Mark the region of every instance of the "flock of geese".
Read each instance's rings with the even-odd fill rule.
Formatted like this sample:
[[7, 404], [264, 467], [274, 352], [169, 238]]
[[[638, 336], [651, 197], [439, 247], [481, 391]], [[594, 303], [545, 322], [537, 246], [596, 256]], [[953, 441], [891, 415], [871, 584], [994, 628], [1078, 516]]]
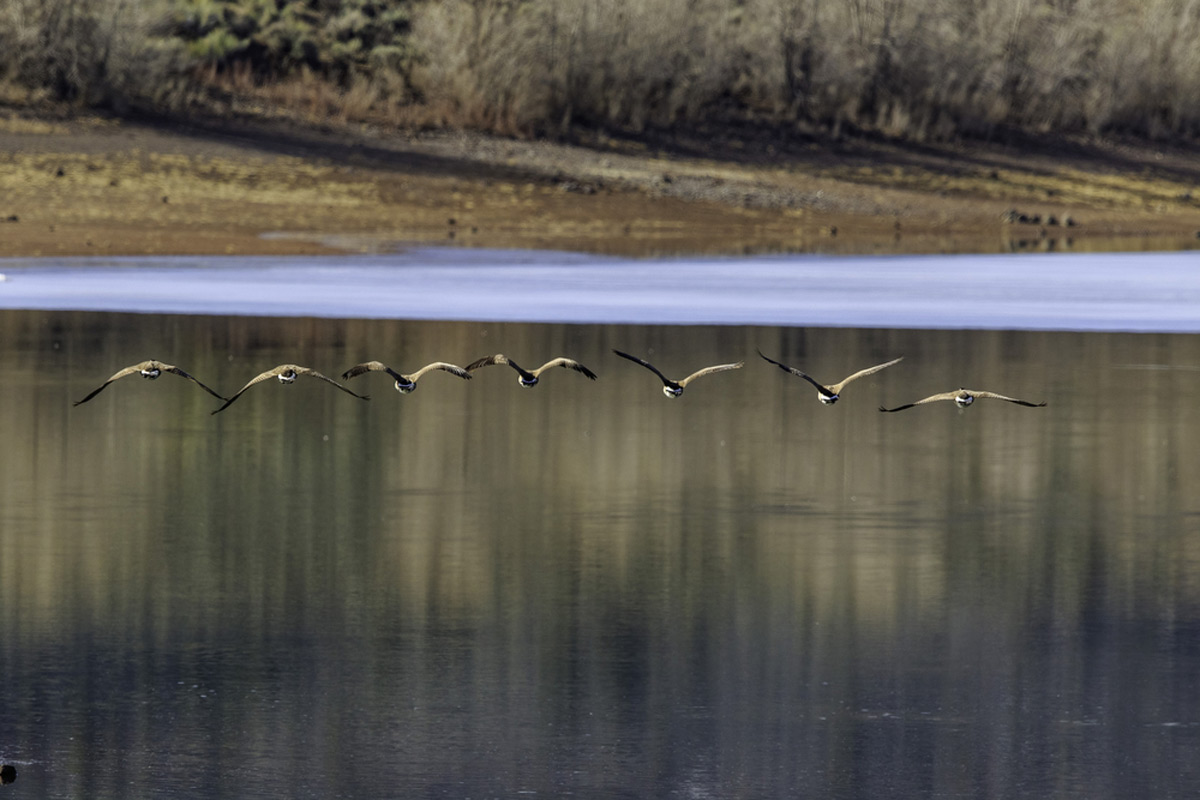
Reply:
[[[352, 367], [341, 375], [344, 381], [372, 372], [386, 372], [394, 381], [394, 388], [402, 394], [412, 393], [422, 376], [433, 371], [443, 371], [462, 379], [471, 379], [473, 372], [486, 366], [507, 365], [517, 373], [519, 385], [528, 388], [537, 385], [542, 374], [557, 367], [573, 370], [592, 380], [597, 380], [597, 375], [578, 361], [564, 357], [553, 358], [532, 371], [525, 369], [503, 353], [479, 359], [463, 368], [446, 362], [433, 362], [412, 373], [403, 374], [378, 361], [369, 361]], [[283, 364], [255, 376], [231, 396], [225, 397], [177, 366], [154, 360], [149, 360], [119, 370], [84, 398], [73, 404], [78, 406], [94, 398], [112, 383], [125, 377], [137, 374], [148, 380], [156, 379], [165, 372], [184, 377], [224, 403], [213, 415], [226, 409], [251, 387], [275, 377], [281, 384], [292, 384], [301, 376], [315, 378], [359, 399], [369, 400], [368, 396], [356, 393], [337, 381], [311, 368], [290, 364]], [[904, 356], [860, 370], [833, 384], [823, 384], [804, 372], [768, 357], [759, 350], [759, 355], [766, 361], [789, 373], [807, 381], [817, 389], [818, 400], [825, 405], [835, 404], [848, 384], [899, 363]], [[879, 406], [880, 412], [895, 412], [938, 401], [954, 401], [959, 408], [969, 407], [976, 399], [995, 399], [1029, 407], [1045, 406], [1046, 402], [1033, 402], [992, 392], [960, 388], [890, 408]], [[702, 377], [742, 368], [744, 361], [704, 367], [679, 380], [670, 379], [652, 364], [640, 358], [614, 349], [616, 355], [640, 365], [656, 375], [663, 384], [662, 391], [669, 398], [678, 398], [691, 382]]]

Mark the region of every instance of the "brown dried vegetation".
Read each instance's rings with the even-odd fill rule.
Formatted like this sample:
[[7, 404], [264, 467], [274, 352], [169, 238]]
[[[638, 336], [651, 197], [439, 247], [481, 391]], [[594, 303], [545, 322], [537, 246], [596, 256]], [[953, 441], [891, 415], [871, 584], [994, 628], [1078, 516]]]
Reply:
[[0, 79], [10, 100], [49, 96], [120, 108], [135, 103], [156, 109], [281, 104], [305, 118], [467, 126], [509, 134], [555, 134], [582, 129], [631, 132], [747, 120], [801, 132], [871, 131], [924, 141], [984, 136], [1015, 130], [1031, 133], [1128, 133], [1152, 137], [1192, 137], [1200, 128], [1200, 6], [1190, 0], [740, 0], [416, 0], [392, 3], [364, 0], [0, 0]]

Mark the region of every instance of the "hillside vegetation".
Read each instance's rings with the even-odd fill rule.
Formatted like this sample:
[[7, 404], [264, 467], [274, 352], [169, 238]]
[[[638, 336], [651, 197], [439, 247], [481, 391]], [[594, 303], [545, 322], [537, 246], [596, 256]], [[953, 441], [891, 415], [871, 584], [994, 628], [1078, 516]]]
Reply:
[[164, 111], [274, 109], [313, 120], [358, 120], [400, 125], [464, 126], [519, 135], [561, 135], [579, 129], [633, 132], [746, 121], [804, 132], [872, 131], [921, 141], [987, 136], [1002, 132], [1130, 134], [1154, 138], [1193, 138], [1200, 130], [1200, 1], [1182, 0], [407, 0], [0, 0], [0, 99], [13, 104], [65, 101], [86, 106]]

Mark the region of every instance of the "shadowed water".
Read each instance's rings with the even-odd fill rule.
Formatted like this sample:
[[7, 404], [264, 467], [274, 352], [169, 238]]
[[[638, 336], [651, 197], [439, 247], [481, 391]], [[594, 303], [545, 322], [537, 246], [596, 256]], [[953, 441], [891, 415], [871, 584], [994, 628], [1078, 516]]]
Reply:
[[[5, 458], [0, 459], [0, 758], [20, 770], [6, 797], [703, 797], [1193, 797], [1200, 783], [1200, 346], [1197, 336], [724, 327], [575, 326], [5, 312], [0, 318]], [[382, 374], [351, 381], [368, 404], [312, 380], [258, 385], [216, 417], [217, 400], [178, 377], [120, 380], [84, 406], [71, 406], [119, 368], [152, 357], [179, 365], [225, 395], [276, 363], [295, 362], [335, 376], [358, 361], [380, 359], [405, 372], [437, 359], [461, 363], [502, 351], [529, 367], [565, 353], [595, 369], [598, 382], [558, 369], [527, 391], [508, 367], [485, 367], [469, 382], [435, 372], [402, 398]], [[836, 407], [819, 405], [814, 388], [760, 360], [755, 347], [829, 382], [901, 354], [903, 363], [847, 387]], [[1044, 409], [983, 400], [964, 412], [945, 402], [887, 415], [876, 410], [962, 385], [1049, 402]], [[664, 398], [654, 375], [611, 354], [612, 347], [647, 357], [674, 378], [708, 364], [745, 359], [745, 369], [697, 380], [678, 401]]]

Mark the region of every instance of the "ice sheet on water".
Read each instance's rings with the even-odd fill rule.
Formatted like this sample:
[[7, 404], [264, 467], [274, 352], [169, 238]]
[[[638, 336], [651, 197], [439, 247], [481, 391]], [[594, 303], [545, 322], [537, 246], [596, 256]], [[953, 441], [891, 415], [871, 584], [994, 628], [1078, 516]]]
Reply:
[[167, 257], [0, 260], [8, 279], [0, 288], [0, 308], [272, 316], [299, 316], [589, 323], [730, 324], [911, 328], [946, 328], [1200, 332], [1200, 255], [1194, 252], [856, 257], [806, 255], [638, 260], [568, 253], [420, 247], [389, 255], [321, 257]]

